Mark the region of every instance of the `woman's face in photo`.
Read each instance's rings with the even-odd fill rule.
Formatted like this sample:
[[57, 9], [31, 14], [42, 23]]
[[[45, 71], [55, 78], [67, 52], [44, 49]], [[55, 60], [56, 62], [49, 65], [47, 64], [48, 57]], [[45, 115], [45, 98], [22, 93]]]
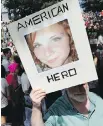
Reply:
[[52, 25], [48, 27], [36, 32], [35, 42], [34, 40], [33, 44], [34, 50], [35, 55], [41, 62], [45, 64], [51, 68], [54, 68], [68, 63], [68, 59], [70, 51], [70, 44], [69, 46], [70, 42], [69, 43], [70, 39], [68, 35], [65, 31], [63, 26], [59, 24], [56, 24]]

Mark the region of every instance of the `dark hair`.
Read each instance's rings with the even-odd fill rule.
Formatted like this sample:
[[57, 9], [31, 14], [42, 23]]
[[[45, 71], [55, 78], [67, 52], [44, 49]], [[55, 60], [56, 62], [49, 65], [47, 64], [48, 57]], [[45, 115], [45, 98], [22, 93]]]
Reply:
[[9, 48], [5, 48], [4, 50], [3, 48], [3, 53], [4, 55], [8, 54], [9, 50], [10, 51], [12, 50]]
[[24, 71], [25, 71], [24, 68], [21, 67], [21, 63], [22, 64], [20, 59], [19, 56], [15, 56], [13, 57], [14, 61], [15, 62], [19, 64], [19, 69], [18, 76], [21, 76]]
[[1, 40], [1, 43], [3, 43], [3, 40]]
[[5, 78], [6, 74], [6, 73], [5, 69], [3, 65], [1, 65], [1, 78]]
[[20, 60], [19, 56], [14, 56], [13, 58], [16, 63], [21, 64], [21, 60]]
[[19, 64], [19, 69], [18, 76], [20, 76], [24, 73], [22, 72], [25, 72], [24, 68], [22, 68]]

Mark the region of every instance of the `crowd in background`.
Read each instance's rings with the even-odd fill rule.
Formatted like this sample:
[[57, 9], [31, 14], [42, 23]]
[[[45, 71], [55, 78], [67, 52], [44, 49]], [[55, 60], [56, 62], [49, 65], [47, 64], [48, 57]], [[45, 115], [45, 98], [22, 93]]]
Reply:
[[[31, 88], [30, 83], [24, 69], [21, 61], [18, 54], [12, 39], [7, 28], [7, 24], [11, 23], [3, 22], [2, 21], [1, 27], [1, 75], [1, 107], [2, 113], [1, 118], [3, 122], [4, 123], [8, 122], [15, 126], [25, 125], [26, 126], [30, 126], [30, 119], [32, 104], [29, 95]], [[87, 33], [94, 60], [97, 72], [99, 78], [98, 81], [93, 81], [93, 85], [91, 81], [90, 83], [90, 90], [96, 93], [103, 98], [103, 92], [102, 94], [103, 84], [103, 78], [102, 80], [103, 72], [103, 11], [99, 12], [93, 12], [91, 11], [87, 13], [83, 12], [83, 16], [85, 23]], [[57, 92], [49, 94], [47, 96], [43, 105], [42, 110], [44, 114], [45, 112], [45, 110], [50, 107], [50, 106], [58, 97], [62, 95], [63, 91], [57, 91]]]
[[27, 121], [28, 118], [26, 116], [29, 108], [31, 111], [31, 101], [29, 97], [29, 92], [31, 88], [30, 83], [28, 79], [22, 64], [17, 52], [17, 51], [14, 45], [11, 37], [8, 30], [7, 26], [10, 22], [9, 23], [5, 22], [2, 22], [1, 27], [2, 28], [1, 31], [1, 120], [2, 124], [7, 123], [9, 123], [13, 125], [14, 126], [19, 126], [23, 124], [27, 125], [25, 126], [31, 126], [27, 123], [31, 120]]
[[103, 85], [103, 81], [102, 77], [103, 73], [103, 10], [100, 12], [93, 12], [91, 11], [87, 12], [83, 12], [83, 18], [85, 22], [85, 25], [89, 41], [93, 57], [97, 72], [98, 76], [98, 80], [94, 81], [89, 83], [90, 89], [92, 91], [96, 93], [102, 97], [103, 99], [103, 92], [102, 94]]
[[85, 23], [87, 34], [89, 39], [90, 45], [94, 45], [93, 44], [97, 46], [98, 48], [102, 48], [99, 50], [102, 50], [103, 46], [102, 47], [103, 43], [103, 11], [99, 12], [95, 12], [95, 13], [91, 11], [87, 13], [84, 13], [83, 11], [83, 16]]

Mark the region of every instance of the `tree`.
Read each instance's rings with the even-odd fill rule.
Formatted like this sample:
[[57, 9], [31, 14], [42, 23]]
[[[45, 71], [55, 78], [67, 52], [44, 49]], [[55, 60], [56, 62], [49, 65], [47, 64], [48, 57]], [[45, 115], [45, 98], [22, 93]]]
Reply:
[[36, 12], [47, 7], [56, 3], [56, 2], [63, 1], [61, 0], [5, 0], [4, 3], [4, 8], [5, 6], [8, 10], [8, 14], [10, 19], [13, 20], [17, 20], [24, 17]]
[[92, 12], [99, 11], [103, 10], [103, 0], [82, 0], [81, 6], [84, 8], [84, 11], [92, 11], [90, 10], [94, 11]]

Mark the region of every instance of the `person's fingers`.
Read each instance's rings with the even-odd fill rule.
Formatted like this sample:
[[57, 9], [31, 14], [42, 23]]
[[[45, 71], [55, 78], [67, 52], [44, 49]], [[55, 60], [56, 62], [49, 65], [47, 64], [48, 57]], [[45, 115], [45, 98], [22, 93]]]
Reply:
[[41, 93], [37, 95], [36, 94], [36, 99], [38, 99], [43, 96], [45, 97], [46, 95], [46, 93]]
[[41, 90], [39, 90], [34, 93], [33, 94], [33, 95], [38, 96], [39, 94], [44, 93], [45, 95], [45, 91]]
[[35, 93], [35, 92], [43, 89], [40, 88], [34, 88], [31, 92], [31, 94]]
[[41, 96], [38, 100], [41, 102], [45, 97], [46, 96]]
[[46, 96], [41, 96], [40, 98], [35, 101], [37, 102], [33, 102], [33, 106], [37, 108], [40, 108], [41, 104], [41, 102], [44, 98]]
[[30, 94], [33, 94], [39, 91], [40, 92], [46, 92], [42, 89], [40, 88], [36, 88], [32, 90]]
[[30, 93], [30, 97], [34, 103], [39, 104], [37, 103], [42, 102], [38, 99], [40, 99], [42, 100], [42, 96], [44, 98], [46, 95], [47, 94], [43, 91], [45, 90], [40, 89], [36, 89], [34, 90]]
[[39, 93], [41, 94], [36, 94], [35, 96], [35, 94], [30, 96], [33, 102], [36, 102], [40, 97], [44, 96], [45, 98], [46, 94], [44, 93]]
[[33, 89], [30, 94], [30, 98], [32, 95], [35, 95], [35, 92], [39, 91], [41, 89]]

